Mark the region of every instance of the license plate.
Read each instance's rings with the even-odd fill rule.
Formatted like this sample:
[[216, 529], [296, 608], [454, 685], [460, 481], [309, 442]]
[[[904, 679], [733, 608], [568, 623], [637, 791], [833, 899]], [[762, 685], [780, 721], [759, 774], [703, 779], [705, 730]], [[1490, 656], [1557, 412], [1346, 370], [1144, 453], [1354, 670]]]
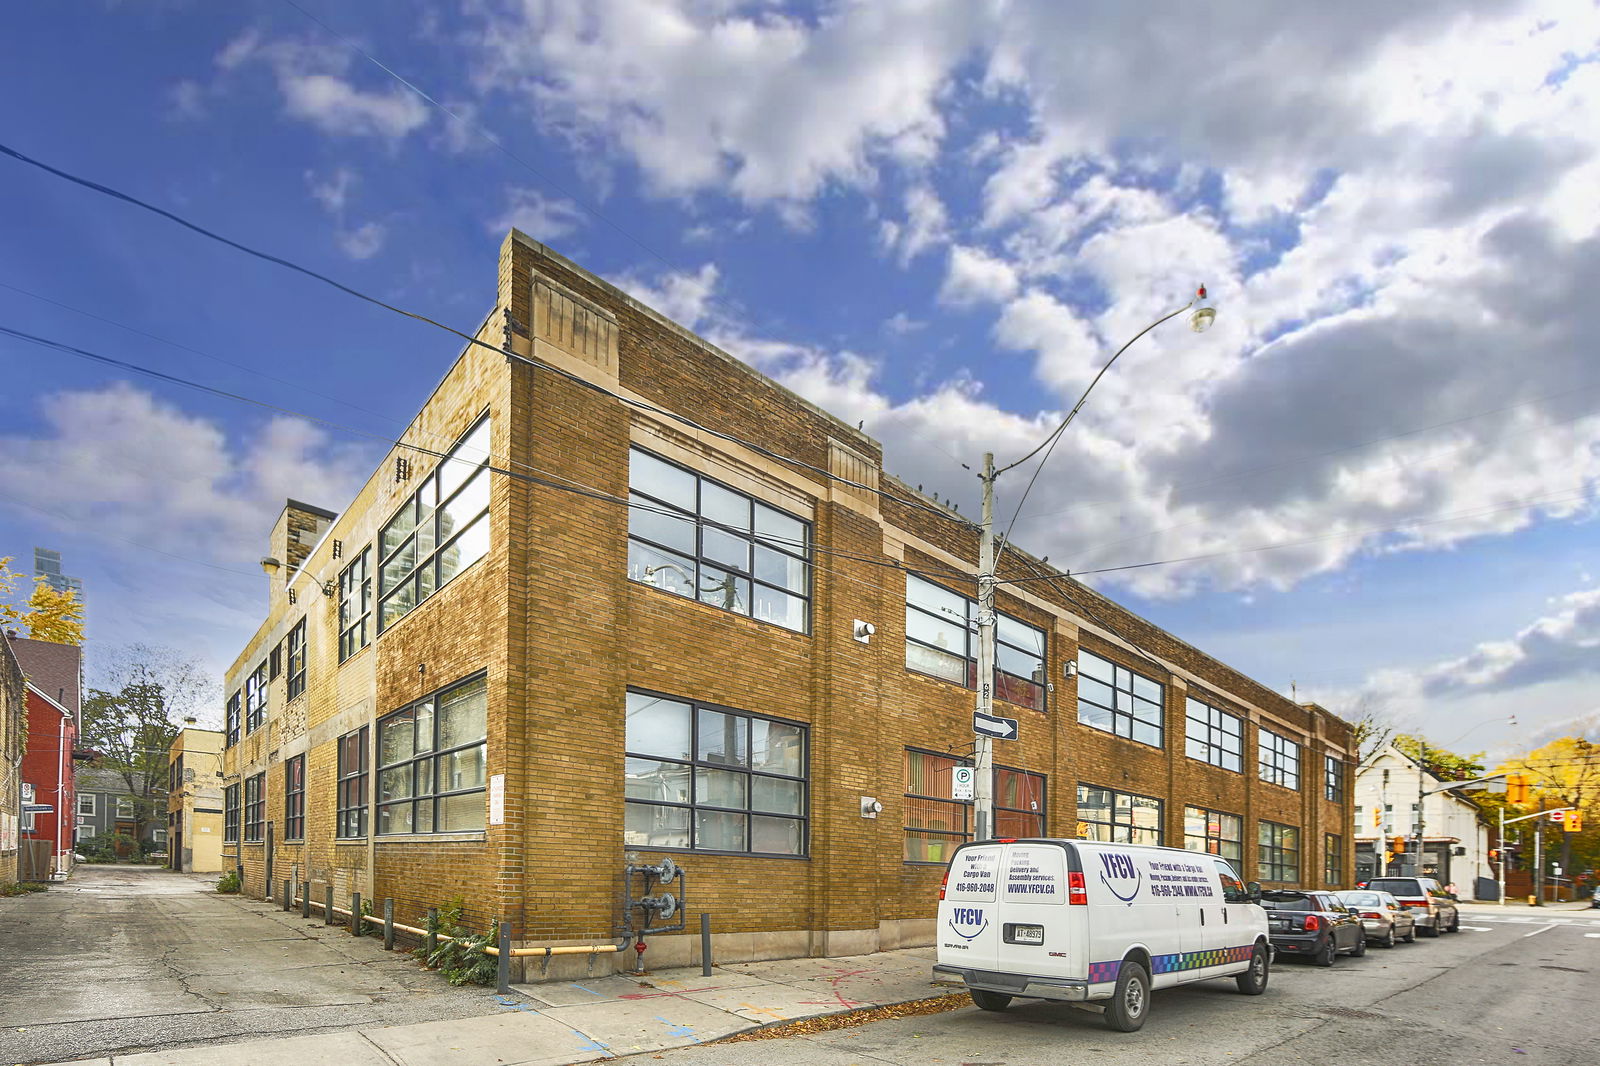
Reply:
[[1031, 924], [1007, 923], [1004, 927], [1004, 940], [1008, 943], [1029, 946], [1041, 946], [1044, 941], [1044, 929], [1042, 925]]

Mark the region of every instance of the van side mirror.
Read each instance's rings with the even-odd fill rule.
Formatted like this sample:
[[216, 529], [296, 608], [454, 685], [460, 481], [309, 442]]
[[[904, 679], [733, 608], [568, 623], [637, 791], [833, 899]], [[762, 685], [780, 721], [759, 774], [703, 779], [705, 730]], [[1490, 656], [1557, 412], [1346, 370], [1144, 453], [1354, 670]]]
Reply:
[[1246, 888], [1246, 893], [1251, 902], [1260, 904], [1262, 896], [1261, 884], [1257, 881], [1252, 881], [1247, 883]]

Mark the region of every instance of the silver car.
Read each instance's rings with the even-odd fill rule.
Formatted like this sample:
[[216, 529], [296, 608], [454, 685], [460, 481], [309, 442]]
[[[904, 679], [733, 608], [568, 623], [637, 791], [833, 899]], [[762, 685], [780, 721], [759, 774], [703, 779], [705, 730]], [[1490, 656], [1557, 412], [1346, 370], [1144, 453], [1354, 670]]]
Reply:
[[1399, 939], [1411, 944], [1416, 938], [1415, 918], [1411, 911], [1403, 907], [1393, 895], [1384, 891], [1357, 889], [1334, 893], [1344, 905], [1361, 919], [1367, 941], [1391, 949]]

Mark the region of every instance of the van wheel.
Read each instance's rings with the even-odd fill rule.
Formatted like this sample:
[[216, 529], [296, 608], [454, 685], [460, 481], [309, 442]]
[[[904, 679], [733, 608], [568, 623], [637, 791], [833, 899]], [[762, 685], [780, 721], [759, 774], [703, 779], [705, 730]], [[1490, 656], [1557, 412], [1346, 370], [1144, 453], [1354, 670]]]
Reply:
[[1269, 978], [1269, 970], [1267, 953], [1263, 945], [1257, 944], [1253, 949], [1248, 969], [1235, 978], [1237, 987], [1240, 992], [1247, 995], [1260, 995], [1266, 990]]
[[969, 994], [973, 1002], [978, 1008], [988, 1011], [1003, 1011], [1008, 1007], [1013, 997], [1010, 995], [978, 989], [969, 989]]
[[1150, 991], [1150, 979], [1144, 968], [1137, 963], [1126, 961], [1121, 966], [1114, 992], [1105, 1009], [1105, 1022], [1109, 1028], [1122, 1032], [1134, 1032], [1142, 1027], [1148, 1010]]

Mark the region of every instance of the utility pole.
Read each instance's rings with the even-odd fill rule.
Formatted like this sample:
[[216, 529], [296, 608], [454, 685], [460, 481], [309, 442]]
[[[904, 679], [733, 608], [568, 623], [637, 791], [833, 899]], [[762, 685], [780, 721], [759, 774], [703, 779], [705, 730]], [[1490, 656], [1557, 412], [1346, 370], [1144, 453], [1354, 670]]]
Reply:
[[[1542, 852], [1542, 834], [1544, 821], [1542, 817], [1536, 817], [1534, 821], [1535, 841], [1534, 885], [1535, 905], [1541, 907], [1544, 903], [1544, 870]], [[1540, 808], [1537, 814], [1544, 814], [1542, 792], [1538, 803]]]
[[[982, 480], [982, 512], [980, 532], [978, 579], [978, 618], [977, 712], [983, 715], [993, 715], [993, 689], [996, 636], [995, 598], [996, 592], [993, 504], [995, 473], [993, 453], [985, 453]], [[975, 840], [991, 839], [994, 834], [993, 738], [981, 732], [977, 736], [974, 790]]]
[[1502, 805], [1498, 810], [1499, 824], [1499, 830], [1497, 836], [1497, 842], [1499, 860], [1497, 873], [1498, 877], [1498, 906], [1505, 907], [1506, 884], [1507, 846], [1505, 836], [1505, 809]]
[[1426, 794], [1426, 761], [1427, 747], [1425, 739], [1419, 737], [1418, 783], [1416, 817], [1414, 828], [1416, 843], [1415, 869], [1417, 876], [1423, 876], [1424, 848], [1424, 830], [1425, 826], [1424, 803]]

